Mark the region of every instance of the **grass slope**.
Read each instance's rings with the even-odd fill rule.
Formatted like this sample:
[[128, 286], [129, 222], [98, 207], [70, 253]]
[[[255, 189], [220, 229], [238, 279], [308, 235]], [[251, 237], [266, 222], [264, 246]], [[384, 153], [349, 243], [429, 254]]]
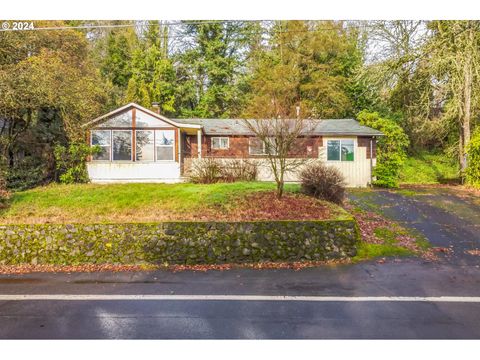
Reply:
[[459, 170], [458, 164], [449, 159], [444, 154], [433, 154], [424, 152], [408, 158], [404, 164], [399, 177], [399, 182], [405, 184], [432, 184], [453, 183], [458, 182]]
[[[88, 184], [62, 185], [54, 184], [25, 191], [14, 193], [8, 207], [0, 212], [0, 223], [46, 223], [89, 222], [142, 222], [172, 220], [214, 220], [227, 218], [236, 211], [254, 217], [262, 212], [249, 212], [249, 208], [259, 208], [261, 204], [256, 207], [245, 203], [245, 198], [256, 193], [275, 190], [275, 184], [263, 182], [239, 182], [237, 183], [222, 183], [205, 185], [188, 183], [174, 184]], [[287, 195], [298, 197], [300, 202], [315, 201], [298, 193], [299, 185], [288, 184], [286, 187]], [[343, 210], [329, 203], [321, 203], [320, 207], [336, 210], [331, 214], [338, 218], [345, 214], [340, 214]], [[316, 208], [314, 207], [312, 211], [316, 214]]]

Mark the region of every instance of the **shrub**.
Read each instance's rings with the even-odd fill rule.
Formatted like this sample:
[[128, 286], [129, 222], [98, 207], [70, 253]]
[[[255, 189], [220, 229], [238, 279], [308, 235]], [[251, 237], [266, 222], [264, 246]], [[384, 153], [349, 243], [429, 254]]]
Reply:
[[466, 176], [466, 182], [472, 186], [480, 188], [480, 126], [478, 126], [474, 132], [467, 149], [467, 166], [465, 174]]
[[221, 171], [221, 167], [218, 161], [214, 159], [210, 158], [206, 158], [193, 161], [192, 166], [190, 170], [190, 181], [194, 183], [211, 184], [219, 181]]
[[256, 179], [258, 170], [256, 164], [247, 160], [229, 160], [223, 161], [219, 159], [209, 158], [193, 161], [192, 167], [190, 170], [190, 180], [194, 183], [200, 183], [207, 184], [219, 182], [252, 181]]
[[41, 185], [43, 185], [49, 182], [53, 172], [53, 169], [44, 162], [43, 163], [39, 157], [27, 156], [20, 160], [16, 161], [12, 167], [8, 168], [5, 174], [6, 184], [7, 188], [11, 190], [20, 191], [26, 190]]
[[75, 142], [70, 144], [67, 148], [58, 144], [54, 149], [54, 153], [56, 164], [56, 168], [59, 172], [59, 177], [60, 182], [65, 184], [78, 183], [85, 183], [89, 182], [88, 173], [86, 167], [86, 162], [89, 156], [99, 152], [100, 148], [96, 146], [92, 147], [85, 143], [81, 142]]
[[343, 176], [337, 168], [329, 167], [321, 163], [317, 162], [305, 166], [300, 173], [301, 187], [301, 191], [306, 194], [317, 198], [333, 202], [338, 204], [343, 202], [345, 194], [345, 181]]
[[374, 184], [380, 186], [390, 188], [398, 186], [398, 178], [403, 164], [406, 158], [406, 151], [409, 144], [408, 137], [400, 126], [392, 120], [380, 117], [378, 113], [374, 112], [372, 113], [364, 110], [358, 114], [358, 119], [362, 125], [365, 125], [383, 132], [384, 136], [379, 137], [377, 143], [377, 163], [372, 174], [376, 177]]
[[5, 172], [0, 166], [0, 209], [6, 207], [8, 201], [10, 197], [10, 193], [7, 189], [7, 184]]
[[258, 169], [256, 164], [247, 160], [241, 160], [238, 159], [234, 160], [230, 160], [222, 163], [220, 168], [221, 176], [222, 180], [227, 182], [244, 181], [254, 181], [257, 177]]

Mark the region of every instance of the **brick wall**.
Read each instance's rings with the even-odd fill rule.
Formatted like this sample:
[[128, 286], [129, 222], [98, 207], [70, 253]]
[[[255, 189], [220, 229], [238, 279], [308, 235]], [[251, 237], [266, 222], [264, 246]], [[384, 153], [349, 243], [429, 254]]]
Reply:
[[[249, 156], [249, 136], [229, 136], [229, 149], [211, 149], [211, 139], [213, 136], [202, 135], [202, 156], [233, 158], [249, 158], [247, 157], [261, 158], [259, 155]], [[320, 136], [315, 137], [299, 138], [290, 156], [291, 157], [301, 157], [318, 158], [318, 147], [323, 146], [322, 137]], [[187, 158], [191, 157], [196, 158], [198, 146], [197, 141], [197, 136], [190, 135], [186, 135], [184, 139], [184, 157]]]
[[[357, 138], [358, 146], [359, 147], [366, 147], [366, 153], [367, 159], [370, 159], [371, 158], [370, 149], [370, 140], [373, 138], [364, 136], [360, 136]], [[376, 141], [377, 140], [373, 139], [372, 150], [373, 154], [373, 158], [376, 158]]]

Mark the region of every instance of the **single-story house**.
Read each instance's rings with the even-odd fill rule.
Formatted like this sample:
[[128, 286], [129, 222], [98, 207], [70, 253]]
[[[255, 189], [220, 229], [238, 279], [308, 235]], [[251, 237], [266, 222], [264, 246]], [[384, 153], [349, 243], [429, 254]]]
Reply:
[[[88, 140], [91, 145], [98, 145], [103, 151], [91, 157], [87, 165], [89, 175], [92, 182], [179, 182], [184, 180], [191, 164], [199, 159], [213, 157], [227, 161], [233, 159], [247, 159], [265, 165], [265, 151], [262, 142], [258, 140], [241, 119], [170, 119], [133, 102], [97, 118], [85, 125]], [[372, 170], [376, 162], [376, 138], [383, 135], [380, 131], [361, 125], [355, 119], [319, 119], [310, 121], [313, 125], [307, 136], [299, 140], [297, 148], [291, 158], [303, 158], [322, 161], [341, 170], [349, 187], [366, 187], [372, 180]], [[271, 174], [267, 170], [259, 172], [259, 180], [272, 180]], [[291, 174], [287, 180], [296, 181], [295, 174]]]

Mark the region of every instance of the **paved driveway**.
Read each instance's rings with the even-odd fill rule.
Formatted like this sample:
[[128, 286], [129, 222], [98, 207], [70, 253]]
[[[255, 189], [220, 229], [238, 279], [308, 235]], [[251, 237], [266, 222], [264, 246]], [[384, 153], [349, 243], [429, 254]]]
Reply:
[[397, 191], [377, 190], [354, 190], [348, 195], [351, 200], [364, 209], [378, 211], [387, 217], [397, 221], [403, 225], [417, 230], [424, 234], [433, 246], [443, 248], [444, 252], [439, 252], [442, 261], [458, 265], [480, 265], [480, 254], [474, 255], [476, 250], [480, 250], [480, 197], [449, 187], [451, 188], [410, 188]]

